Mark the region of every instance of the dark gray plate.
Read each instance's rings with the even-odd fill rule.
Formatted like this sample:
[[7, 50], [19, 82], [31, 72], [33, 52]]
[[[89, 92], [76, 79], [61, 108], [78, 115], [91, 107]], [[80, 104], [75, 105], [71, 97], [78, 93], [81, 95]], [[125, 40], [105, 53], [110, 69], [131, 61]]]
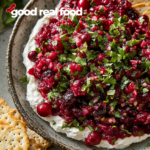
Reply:
[[[24, 118], [31, 128], [43, 137], [54, 144], [55, 145], [63, 149], [72, 150], [88, 150], [97, 149], [99, 148], [94, 147], [89, 148], [82, 142], [77, 141], [69, 138], [67, 138], [65, 134], [58, 133], [53, 130], [49, 125], [49, 124], [38, 117], [34, 112], [27, 101], [26, 100], [26, 84], [22, 84], [21, 82], [22, 76], [24, 76], [26, 72], [25, 66], [23, 64], [22, 51], [23, 53], [24, 46], [27, 42], [31, 33], [31, 32], [37, 21], [40, 17], [38, 16], [21, 16], [17, 21], [15, 25], [11, 36], [10, 39], [7, 52], [6, 63], [6, 67], [8, 82], [11, 94], [15, 104], [18, 110]], [[58, 2], [58, 0], [31, 0], [27, 5], [25, 9], [33, 10], [36, 6], [39, 9], [54, 9]], [[137, 144], [133, 144], [129, 147], [124, 150], [127, 150], [138, 149], [142, 150], [147, 144], [149, 140], [147, 138], [147, 140], [141, 143]], [[105, 150], [101, 148], [100, 147], [99, 150]]]

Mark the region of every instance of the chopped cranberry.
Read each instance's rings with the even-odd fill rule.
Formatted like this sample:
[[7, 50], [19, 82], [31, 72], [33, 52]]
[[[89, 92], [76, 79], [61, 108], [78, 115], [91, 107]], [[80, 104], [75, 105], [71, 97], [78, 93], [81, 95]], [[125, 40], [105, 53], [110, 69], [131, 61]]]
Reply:
[[55, 52], [51, 52], [48, 56], [48, 58], [52, 60], [53, 61], [55, 61], [57, 58], [57, 53]]
[[133, 19], [133, 20], [138, 18], [138, 16], [136, 12], [135, 14], [135, 10], [131, 9], [127, 11], [128, 16], [132, 19]]
[[83, 42], [90, 43], [91, 41], [91, 35], [88, 33], [86, 33], [82, 35], [81, 38], [82, 42], [85, 43]]

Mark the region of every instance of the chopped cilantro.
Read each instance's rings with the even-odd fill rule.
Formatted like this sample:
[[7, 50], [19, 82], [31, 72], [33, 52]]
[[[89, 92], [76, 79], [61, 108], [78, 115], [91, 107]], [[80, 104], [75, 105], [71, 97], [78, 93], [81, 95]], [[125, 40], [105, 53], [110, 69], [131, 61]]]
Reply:
[[111, 96], [115, 94], [115, 90], [109, 90], [108, 92], [107, 90], [107, 95], [111, 95]]
[[63, 54], [59, 56], [59, 59], [60, 63], [64, 63], [67, 62], [67, 56], [64, 54]]
[[110, 106], [114, 106], [113, 107], [114, 110], [115, 108], [118, 103], [118, 101], [112, 101], [114, 102], [110, 103]]
[[80, 117], [79, 120], [83, 121], [86, 117]]
[[94, 106], [94, 105], [93, 101], [90, 101], [89, 104], [90, 106]]
[[142, 132], [138, 132], [137, 134], [138, 136], [142, 136], [144, 134]]
[[146, 61], [148, 62], [142, 62], [141, 67], [142, 69], [149, 68], [150, 68], [150, 61]]
[[86, 61], [86, 59], [80, 57], [76, 57], [75, 60], [75, 62], [80, 64], [84, 66], [87, 64]]
[[132, 133], [124, 129], [121, 129], [121, 130], [126, 132], [127, 133], [132, 135]]
[[60, 26], [62, 29], [67, 31], [69, 35], [70, 34], [73, 33], [74, 29], [74, 28], [71, 24], [69, 25], [61, 24]]
[[98, 89], [103, 93], [104, 93], [104, 89], [103, 88], [100, 84], [96, 84], [96, 88]]
[[76, 31], [79, 27], [81, 25], [78, 23], [75, 28]]
[[127, 41], [126, 45], [127, 43], [127, 46], [131, 47], [139, 43], [139, 40], [133, 39], [129, 41]]
[[105, 119], [105, 117], [104, 117], [100, 120], [104, 121]]
[[28, 85], [29, 81], [29, 80], [27, 76], [23, 76], [25, 77], [22, 77], [22, 81], [20, 82], [24, 83], [27, 83]]
[[126, 76], [123, 76], [122, 80], [121, 81], [121, 89], [124, 89], [130, 81], [129, 80]]
[[69, 17], [71, 21], [75, 24], [77, 24], [79, 21], [79, 16], [75, 15], [70, 15]]
[[56, 125], [56, 123], [53, 119], [52, 124], [52, 125]]
[[36, 51], [38, 54], [43, 52], [42, 51], [40, 48], [36, 48]]
[[112, 78], [106, 78], [103, 82], [103, 83], [116, 84], [116, 78], [115, 80], [112, 76]]
[[85, 125], [86, 127], [87, 125], [92, 133], [94, 130], [89, 124]]
[[143, 88], [143, 93], [146, 93], [150, 91], [146, 88]]
[[85, 128], [81, 126], [75, 127], [80, 130], [78, 131], [83, 131]]
[[97, 57], [97, 52], [95, 52], [92, 50], [90, 51], [85, 55], [87, 55], [87, 59], [88, 61], [93, 60]]
[[149, 78], [148, 77], [145, 79], [148, 84], [150, 84]]
[[62, 128], [65, 128], [70, 127], [68, 128], [73, 127], [79, 127], [79, 123], [76, 119], [69, 124], [63, 123]]
[[115, 112], [115, 117], [120, 118], [120, 112], [118, 111]]
[[105, 101], [102, 102], [106, 103], [109, 103], [109, 100], [107, 96]]
[[117, 18], [121, 17], [120, 16], [116, 11], [115, 13], [112, 14]]
[[69, 42], [73, 44], [75, 43], [75, 40], [73, 38], [69, 38]]
[[112, 142], [110, 143], [114, 144], [117, 140], [118, 139], [114, 139], [110, 141]]
[[145, 20], [146, 19], [140, 19], [140, 23], [143, 23]]
[[101, 11], [104, 15], [105, 11], [103, 5], [100, 10], [100, 13]]

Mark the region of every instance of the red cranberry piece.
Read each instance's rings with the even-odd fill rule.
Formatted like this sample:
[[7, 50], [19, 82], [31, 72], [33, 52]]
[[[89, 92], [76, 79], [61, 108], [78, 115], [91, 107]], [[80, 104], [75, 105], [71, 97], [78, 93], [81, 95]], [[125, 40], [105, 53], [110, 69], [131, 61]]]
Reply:
[[45, 117], [47, 117], [51, 115], [52, 111], [52, 106], [49, 104], [44, 102], [39, 104], [38, 104], [37, 108], [37, 112], [40, 116]]
[[75, 117], [76, 116], [78, 118], [82, 117], [83, 116], [81, 108], [74, 107], [72, 110], [72, 111]]
[[121, 116], [120, 121], [122, 123], [128, 126], [129, 126], [130, 122], [130, 118], [127, 116]]
[[65, 116], [65, 123], [70, 124], [73, 120], [74, 122], [75, 117], [74, 119], [74, 116]]
[[33, 75], [34, 75], [34, 68], [30, 68], [32, 69], [29, 69], [28, 74]]
[[73, 106], [76, 102], [76, 98], [74, 96], [73, 92], [70, 90], [69, 90], [64, 94], [63, 99], [64, 97], [64, 102], [66, 105]]
[[57, 58], [57, 53], [55, 52], [51, 52], [48, 56], [48, 58], [52, 60], [53, 61], [55, 61]]
[[81, 38], [82, 42], [84, 43], [87, 42], [85, 43], [90, 43], [91, 41], [91, 35], [88, 33], [86, 33], [82, 35]]
[[31, 61], [35, 61], [37, 56], [37, 52], [36, 51], [32, 51], [28, 53], [28, 57]]
[[85, 139], [85, 143], [89, 146], [94, 145], [98, 145], [99, 144], [101, 140], [101, 136], [99, 132], [94, 131], [94, 132], [89, 133], [88, 137]]
[[89, 4], [88, 0], [79, 0], [78, 5], [78, 7], [84, 9], [82, 10], [86, 9], [89, 9], [90, 7], [90, 2]]
[[109, 2], [109, 0], [102, 0], [102, 4], [107, 5]]
[[101, 4], [101, 0], [93, 0], [94, 4], [96, 4], [96, 6], [100, 5]]
[[58, 20], [55, 18], [51, 18], [50, 21], [50, 23], [56, 23]]
[[133, 20], [138, 18], [138, 16], [136, 12], [134, 11], [136, 10], [130, 9], [129, 9], [127, 13], [127, 14], [129, 17], [129, 18], [133, 19]]
[[93, 109], [92, 107], [87, 105], [88, 106], [83, 106], [82, 109], [83, 115], [86, 116], [91, 114]]

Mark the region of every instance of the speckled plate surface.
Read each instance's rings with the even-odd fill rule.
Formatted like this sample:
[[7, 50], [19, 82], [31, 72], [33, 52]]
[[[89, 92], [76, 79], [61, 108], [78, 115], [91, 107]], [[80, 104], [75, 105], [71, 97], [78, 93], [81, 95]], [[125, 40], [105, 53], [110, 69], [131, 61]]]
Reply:
[[[32, 30], [35, 25], [37, 21], [40, 17], [38, 16], [21, 16], [17, 21], [15, 25], [12, 33], [10, 39], [7, 52], [6, 63], [6, 69], [9, 87], [12, 97], [16, 106], [16, 107], [21, 114], [32, 129], [38, 133], [40, 135], [58, 147], [62, 149], [71, 150], [105, 150], [107, 149], [93, 147], [89, 148], [82, 142], [77, 141], [69, 138], [67, 138], [65, 134], [58, 133], [53, 130], [49, 125], [49, 124], [38, 117], [34, 112], [27, 101], [26, 100], [26, 84], [22, 84], [21, 82], [22, 76], [24, 76], [26, 72], [25, 66], [24, 66], [22, 62], [23, 62], [22, 54], [24, 47], [28, 40]], [[39, 9], [54, 9], [58, 2], [58, 0], [31, 0], [27, 5], [25, 9], [33, 10], [36, 6]], [[129, 147], [123, 150], [147, 150], [150, 148], [146, 148], [147, 143], [150, 143], [150, 138], [138, 144], [133, 144]]]

